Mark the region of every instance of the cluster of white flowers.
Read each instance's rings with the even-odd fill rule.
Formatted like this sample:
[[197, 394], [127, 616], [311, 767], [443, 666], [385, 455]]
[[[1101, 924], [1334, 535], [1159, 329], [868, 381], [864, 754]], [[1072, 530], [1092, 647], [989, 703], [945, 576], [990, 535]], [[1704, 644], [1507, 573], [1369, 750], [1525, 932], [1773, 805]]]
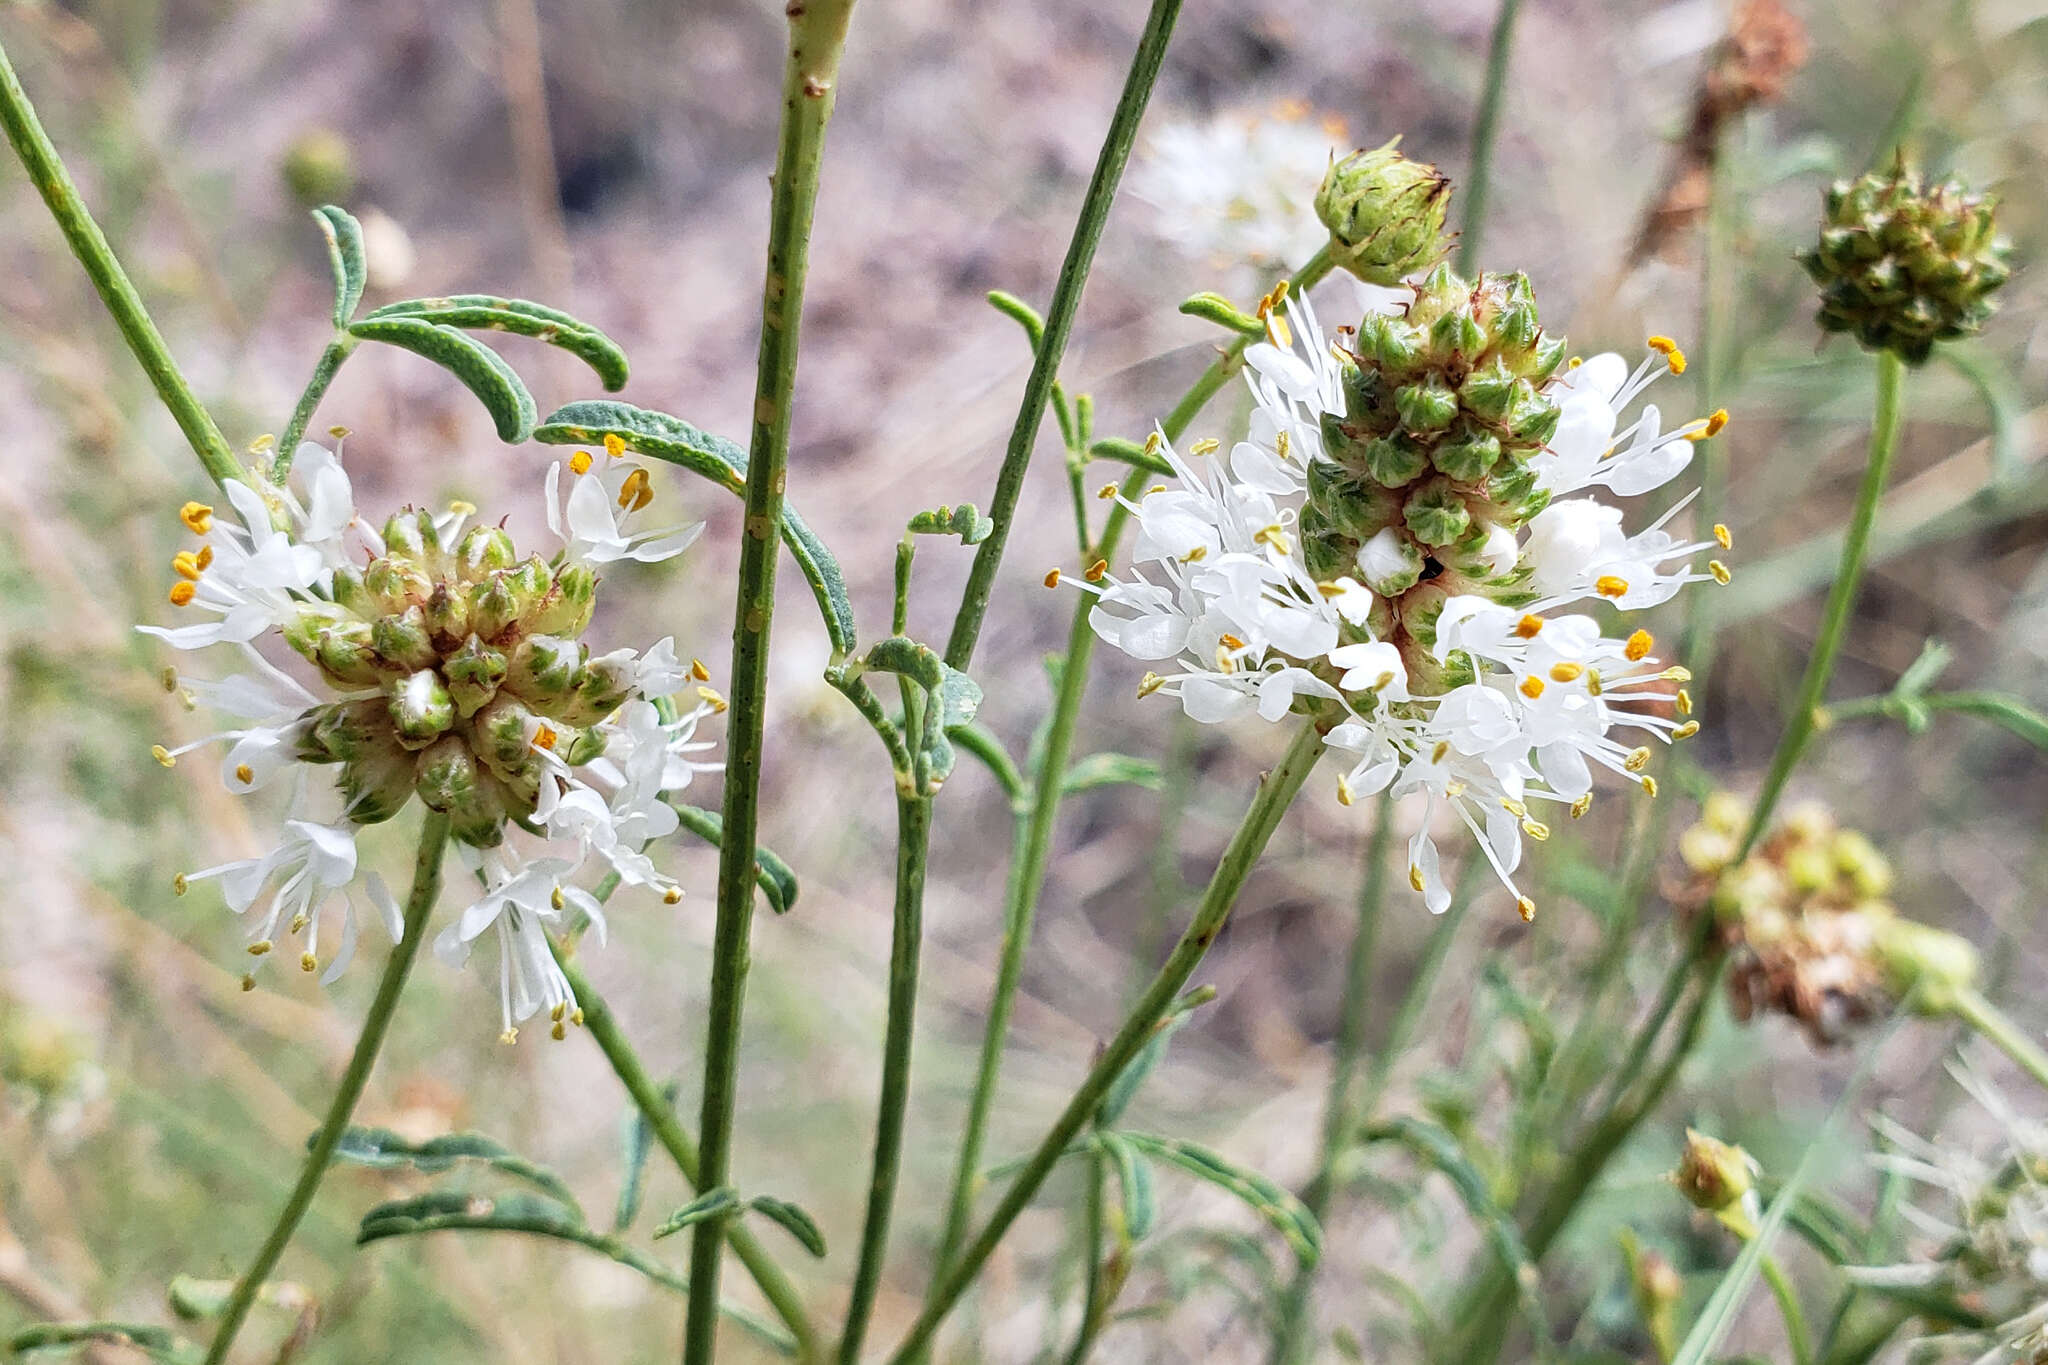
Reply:
[[[1693, 542], [1667, 531], [1689, 497], [1643, 532], [1624, 533], [1621, 510], [1585, 495], [1599, 487], [1624, 497], [1661, 487], [1688, 466], [1693, 440], [1720, 430], [1725, 414], [1666, 430], [1654, 405], [1624, 416], [1658, 375], [1683, 367], [1682, 352], [1660, 337], [1637, 367], [1607, 353], [1558, 371], [1540, 393], [1558, 408], [1555, 430], [1530, 462], [1545, 505], [1522, 525], [1480, 523], [1459, 538], [1463, 570], [1424, 554], [1397, 522], [1364, 540], [1347, 572], [1315, 574], [1305, 556], [1299, 518], [1325, 454], [1325, 423], [1344, 416], [1344, 350], [1323, 333], [1304, 299], [1269, 317], [1269, 339], [1246, 352], [1253, 409], [1247, 438], [1226, 451], [1211, 439], [1181, 454], [1158, 432], [1148, 444], [1178, 475], [1129, 505], [1140, 529], [1128, 577], [1094, 565], [1081, 587], [1100, 596], [1092, 620], [1100, 637], [1139, 660], [1172, 661], [1172, 670], [1146, 674], [1140, 692], [1176, 695], [1191, 718], [1211, 724], [1253, 714], [1269, 723], [1306, 710], [1326, 726], [1329, 745], [1348, 759], [1338, 796], [1422, 794], [1428, 806], [1409, 846], [1410, 882], [1436, 913], [1451, 899], [1430, 829], [1438, 807], [1454, 812], [1528, 917], [1535, 906], [1514, 884], [1524, 837], [1548, 837], [1534, 804], [1549, 800], [1582, 815], [1592, 801], [1594, 765], [1609, 769], [1654, 795], [1645, 738], [1666, 741], [1696, 733], [1683, 669], [1660, 664], [1646, 630], [1614, 637], [1572, 606], [1598, 601], [1627, 614], [1664, 603], [1688, 583], [1729, 575], [1719, 560], [1695, 573], [1693, 556], [1729, 544], [1726, 528]], [[1375, 291], [1383, 314], [1400, 314], [1413, 290]], [[1426, 631], [1401, 599], [1429, 595]]]
[[[359, 514], [338, 452], [307, 442], [281, 484], [259, 474], [225, 487], [233, 518], [194, 501], [179, 514], [197, 543], [175, 556], [171, 605], [212, 619], [173, 627], [139, 626], [178, 650], [232, 647], [242, 670], [212, 681], [165, 670], [164, 685], [191, 709], [203, 704], [230, 718], [230, 728], [154, 754], [167, 768], [193, 750], [225, 744], [220, 779], [237, 796], [280, 784], [289, 787], [278, 845], [266, 854], [178, 875], [176, 890], [217, 878], [228, 906], [246, 918], [250, 955], [261, 962], [289, 935], [307, 972], [322, 967], [322, 923], [338, 912], [340, 937], [320, 979], [332, 982], [347, 966], [366, 912], [396, 940], [403, 927], [398, 904], [375, 873], [358, 880], [357, 829], [396, 814], [413, 794], [450, 816], [459, 852], [480, 890], [435, 942], [436, 955], [459, 966], [487, 931], [496, 935], [504, 1035], [544, 1008], [557, 1038], [577, 1009], [545, 935], [578, 911], [603, 935], [600, 901], [576, 879], [597, 876], [677, 902], [682, 892], [643, 851], [679, 826], [667, 797], [718, 766], [695, 735], [704, 718], [725, 708], [701, 663], [679, 660], [673, 640], [594, 657], [575, 639], [589, 622], [598, 566], [621, 560], [660, 561], [682, 552], [702, 526], [635, 527], [653, 496], [648, 472], [611, 444], [603, 470], [583, 451], [546, 473], [546, 519], [562, 550], [519, 562], [503, 529], [468, 525], [475, 509], [460, 503], [435, 516], [406, 509], [377, 529]], [[314, 666], [303, 679], [265, 657], [257, 645], [274, 635]]]

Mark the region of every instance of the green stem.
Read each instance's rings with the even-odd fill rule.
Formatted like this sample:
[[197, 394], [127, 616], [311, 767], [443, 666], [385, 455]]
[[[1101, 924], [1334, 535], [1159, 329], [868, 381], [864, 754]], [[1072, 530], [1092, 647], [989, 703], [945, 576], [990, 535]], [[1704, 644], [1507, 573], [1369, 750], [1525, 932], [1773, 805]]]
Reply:
[[2048, 1087], [2048, 1056], [2027, 1033], [1974, 989], [1965, 987], [1955, 991], [1949, 1007], [1955, 1016], [2001, 1050], [2040, 1084]]
[[1181, 6], [1181, 0], [1154, 0], [1098, 158], [1057, 280], [1019, 410], [1008, 443], [989, 510], [995, 529], [978, 547], [945, 652], [946, 663], [964, 672], [975, 650], [1037, 438], [1073, 326], [1094, 255]]
[[937, 1329], [1076, 1136], [1088, 1124], [1104, 1094], [1147, 1042], [1225, 925], [1241, 888], [1280, 820], [1324, 750], [1323, 739], [1312, 724], [1304, 723], [1280, 763], [1265, 775], [1235, 834], [1226, 848], [1185, 932], [1067, 1105], [1006, 1191], [980, 1233], [932, 1288], [917, 1320], [890, 1358], [891, 1365], [904, 1365], [927, 1348]]
[[[1384, 897], [1386, 860], [1391, 841], [1394, 800], [1384, 795], [1379, 800], [1372, 834], [1368, 842], [1358, 907], [1358, 920], [1350, 949], [1339, 1023], [1334, 1045], [1333, 1068], [1323, 1119], [1320, 1155], [1316, 1172], [1301, 1193], [1301, 1200], [1320, 1225], [1330, 1208], [1336, 1164], [1345, 1148], [1353, 1124], [1350, 1095], [1364, 1041], [1380, 910]], [[1286, 1365], [1307, 1358], [1305, 1332], [1314, 1281], [1313, 1262], [1299, 1265], [1281, 1308], [1269, 1359], [1272, 1365]]]
[[125, 340], [206, 471], [217, 485], [247, 477], [216, 425], [179, 370], [140, 297], [84, 203], [28, 99], [5, 52], [0, 47], [0, 126]]
[[1503, 103], [1514, 28], [1521, 0], [1501, 0], [1489, 44], [1485, 83], [1476, 115], [1460, 232], [1459, 263], [1461, 272], [1469, 276], [1478, 269], [1478, 258], [1500, 115]]
[[[802, 308], [824, 138], [836, 94], [838, 67], [854, 0], [810, 0], [789, 10], [789, 45], [782, 89], [783, 115], [770, 203], [770, 224], [734, 624], [727, 762], [700, 1123], [701, 1177], [707, 1188], [729, 1184], [741, 1025], [755, 894], [754, 849], [757, 840], [769, 639], [774, 603], [777, 535], [783, 509]], [[713, 1217], [694, 1228], [683, 1357], [687, 1365], [709, 1365], [715, 1356], [721, 1255], [728, 1217]]]
[[388, 958], [352, 1054], [322, 1124], [314, 1136], [298, 1178], [271, 1231], [223, 1309], [205, 1360], [207, 1365], [219, 1365], [227, 1359], [235, 1339], [259, 1293], [310, 1206], [359, 1101], [384, 1040], [404, 986], [426, 936], [426, 925], [440, 893], [442, 863], [449, 823], [447, 815], [428, 812], [421, 831], [412, 885], [404, 910], [402, 935]]
[[[572, 956], [551, 940], [551, 947], [583, 1015], [583, 1024], [616, 1074], [656, 1140], [667, 1151], [693, 1190], [701, 1190], [698, 1152], [659, 1085], [648, 1072], [605, 1001]], [[797, 1343], [800, 1363], [817, 1359], [817, 1337], [797, 1289], [749, 1229], [736, 1220], [728, 1225], [726, 1240]]]
[[288, 422], [277, 448], [270, 474], [273, 483], [281, 483], [288, 473], [300, 442], [304, 439], [314, 413], [340, 367], [356, 347], [358, 339], [346, 333], [340, 333], [324, 350]]
[[895, 903], [881, 1090], [870, 1185], [859, 1259], [839, 1349], [839, 1359], [847, 1365], [857, 1364], [881, 1281], [901, 1163], [909, 1093], [922, 928], [922, 912], [931, 808], [929, 796], [921, 791], [897, 796], [898, 836]]
[[1775, 1257], [1766, 1252], [1760, 1260], [1760, 1270], [1778, 1305], [1785, 1324], [1793, 1365], [1811, 1365], [1813, 1354], [1809, 1330], [1794, 1287]]
[[1869, 541], [1900, 433], [1905, 364], [1888, 350], [1878, 355], [1876, 409], [1865, 476], [1845, 536], [1840, 561], [1797, 699], [1756, 801], [1737, 861], [1746, 855], [1763, 831], [1790, 776], [1811, 737], [1842, 642], [1846, 636], [1866, 560]]
[[[966, 1231], [979, 1181], [986, 1130], [999, 1080], [1009, 1021], [1033, 928], [1059, 810], [1064, 796], [1063, 781], [1097, 638], [1089, 619], [1096, 599], [1084, 594], [1076, 604], [1028, 814], [1013, 858], [1005, 896], [1004, 933], [996, 979], [988, 1007], [975, 1084], [957, 1156], [947, 1215], [935, 1259], [934, 1284], [942, 1278]], [[1193, 384], [1160, 424], [1169, 440], [1178, 439], [1205, 405], [1241, 367], [1251, 339], [1239, 337]], [[1083, 557], [1112, 559], [1131, 515], [1121, 500], [1112, 505], [1099, 541]], [[1305, 291], [1329, 274], [1332, 264], [1328, 248], [1318, 251], [1295, 275], [1294, 288]], [[1128, 476], [1122, 490], [1126, 500], [1137, 497], [1154, 476], [1140, 469]]]
[[1085, 1262], [1081, 1321], [1074, 1344], [1064, 1359], [1066, 1365], [1084, 1365], [1107, 1316], [1102, 1260], [1104, 1223], [1105, 1159], [1100, 1151], [1090, 1152], [1087, 1162], [1083, 1242]]

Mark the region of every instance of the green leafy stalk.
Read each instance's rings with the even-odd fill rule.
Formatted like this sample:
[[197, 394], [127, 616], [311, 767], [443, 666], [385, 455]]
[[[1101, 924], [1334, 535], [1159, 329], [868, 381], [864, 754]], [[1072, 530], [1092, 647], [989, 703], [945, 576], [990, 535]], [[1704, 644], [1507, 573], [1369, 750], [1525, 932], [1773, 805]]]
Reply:
[[402, 991], [426, 935], [427, 923], [441, 889], [441, 871], [449, 824], [447, 815], [429, 811], [422, 826], [411, 890], [404, 908], [402, 938], [392, 949], [349, 1062], [320, 1129], [314, 1137], [296, 1183], [270, 1233], [223, 1309], [206, 1357], [206, 1365], [218, 1365], [227, 1360], [234, 1341], [260, 1291], [306, 1213], [346, 1131], [382, 1045]]
[[207, 473], [218, 484], [247, 478], [224, 437], [179, 370], [140, 297], [84, 203], [28, 99], [5, 52], [0, 47], [0, 126], [122, 335]]
[[[1336, 1162], [1347, 1146], [1352, 1125], [1351, 1090], [1363, 1046], [1381, 905], [1384, 899], [1386, 861], [1392, 834], [1393, 799], [1381, 796], [1370, 836], [1358, 904], [1358, 919], [1351, 946], [1322, 1127], [1321, 1152], [1315, 1174], [1302, 1191], [1302, 1202], [1320, 1224], [1330, 1208]], [[1310, 1356], [1305, 1347], [1312, 1334], [1306, 1332], [1315, 1265], [1301, 1264], [1281, 1306], [1269, 1360], [1275, 1365], [1287, 1365]]]
[[1322, 737], [1313, 725], [1304, 722], [1279, 765], [1267, 773], [1218, 864], [1186, 930], [1068, 1104], [1006, 1190], [985, 1226], [932, 1288], [918, 1318], [890, 1358], [891, 1365], [905, 1365], [926, 1350], [933, 1335], [1055, 1165], [1090, 1120], [1099, 1101], [1148, 1042], [1227, 921], [1238, 894], [1280, 820], [1325, 749]]
[[1459, 269], [1467, 277], [1475, 277], [1480, 265], [1478, 258], [1487, 203], [1490, 177], [1515, 27], [1521, 0], [1501, 0], [1489, 44], [1484, 87], [1476, 116], [1460, 234]]
[[274, 482], [281, 481], [289, 470], [300, 442], [304, 439], [313, 415], [341, 366], [359, 343], [355, 336], [343, 332], [338, 334], [323, 351], [280, 439], [272, 466], [271, 477]]
[[[706, 1188], [729, 1184], [741, 1025], [755, 892], [754, 847], [757, 839], [769, 638], [773, 611], [778, 527], [782, 519], [802, 307], [824, 138], [836, 93], [838, 67], [854, 0], [810, 0], [789, 10], [789, 45], [782, 89], [783, 115], [772, 193], [752, 438], [747, 469], [732, 658], [732, 682], [716, 915], [700, 1121], [700, 1178]], [[728, 1218], [712, 1218], [694, 1228], [683, 1357], [687, 1365], [709, 1365], [715, 1355], [721, 1256]]]
[[[967, 1228], [978, 1183], [987, 1125], [999, 1080], [1011, 1012], [1028, 950], [1060, 805], [1065, 795], [1063, 782], [1097, 639], [1089, 620], [1094, 598], [1084, 594], [1075, 606], [1030, 806], [1013, 858], [1006, 890], [1003, 937], [997, 974], [988, 1008], [975, 1084], [955, 1166], [948, 1211], [935, 1262], [935, 1281], [944, 1273]], [[1240, 370], [1251, 338], [1239, 337], [1198, 379], [1160, 424], [1169, 440], [1178, 439], [1209, 400]], [[1083, 548], [1085, 556], [1106, 561], [1114, 556], [1131, 515], [1121, 501], [1113, 504], [1096, 545]], [[1310, 259], [1295, 276], [1293, 288], [1303, 292], [1322, 280], [1333, 267], [1327, 248]], [[1140, 495], [1152, 476], [1142, 468], [1130, 475], [1121, 491], [1127, 499]]]
[[1760, 1270], [1778, 1305], [1786, 1329], [1793, 1365], [1811, 1365], [1813, 1354], [1810, 1332], [1794, 1285], [1774, 1256], [1767, 1254], [1760, 1259]]
[[[693, 1190], [701, 1187], [697, 1147], [682, 1126], [661, 1085], [650, 1076], [604, 998], [595, 989], [574, 957], [551, 942], [551, 947], [584, 1016], [584, 1025], [626, 1090], [652, 1136], [664, 1148]], [[797, 1288], [749, 1229], [736, 1219], [727, 1223], [726, 1239], [796, 1343], [799, 1363], [817, 1360], [818, 1339]]]

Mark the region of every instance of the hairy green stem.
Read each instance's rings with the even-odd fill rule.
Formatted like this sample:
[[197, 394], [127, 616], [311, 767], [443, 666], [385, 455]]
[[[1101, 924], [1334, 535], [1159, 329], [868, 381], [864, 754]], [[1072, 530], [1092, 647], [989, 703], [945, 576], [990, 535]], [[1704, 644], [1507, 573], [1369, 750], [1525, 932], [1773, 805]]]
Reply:
[[1869, 542], [1901, 429], [1905, 363], [1889, 351], [1878, 354], [1876, 409], [1864, 478], [1846, 533], [1837, 572], [1826, 601], [1822, 621], [1797, 698], [1755, 802], [1736, 863], [1746, 856], [1766, 827], [1783, 790], [1812, 735], [1841, 644], [1846, 636], [1866, 561]]
[[[1350, 1095], [1364, 1041], [1380, 911], [1384, 897], [1386, 860], [1391, 842], [1394, 799], [1384, 794], [1379, 800], [1366, 855], [1334, 1049], [1330, 1084], [1323, 1118], [1320, 1154], [1316, 1171], [1301, 1193], [1301, 1200], [1320, 1225], [1331, 1205], [1336, 1164], [1348, 1143], [1353, 1126]], [[1299, 1264], [1280, 1310], [1269, 1358], [1271, 1365], [1289, 1365], [1312, 1357], [1309, 1307], [1314, 1285], [1314, 1263]]]
[[1227, 922], [1240, 890], [1282, 817], [1324, 750], [1323, 738], [1313, 725], [1304, 722], [1280, 763], [1264, 777], [1239, 826], [1225, 850], [1186, 930], [1056, 1121], [1012, 1181], [985, 1226], [931, 1290], [920, 1315], [890, 1359], [891, 1365], [902, 1365], [919, 1355], [1073, 1140], [1092, 1118], [1102, 1097], [1149, 1040]]
[[2048, 1088], [2048, 1057], [2029, 1035], [1975, 989], [1965, 987], [1955, 991], [1949, 1005], [1950, 1011], [1960, 1020], [1997, 1047], [2041, 1085]]
[[206, 471], [216, 484], [247, 477], [217, 426], [182, 375], [140, 297], [84, 203], [28, 99], [5, 52], [0, 47], [0, 126], [128, 345]]
[[411, 888], [404, 910], [402, 935], [388, 958], [350, 1059], [319, 1130], [314, 1135], [297, 1181], [269, 1234], [223, 1309], [205, 1359], [207, 1365], [218, 1365], [227, 1360], [236, 1337], [269, 1274], [273, 1270], [311, 1204], [363, 1092], [386, 1035], [402, 991], [426, 935], [427, 922], [440, 893], [442, 864], [449, 824], [447, 815], [428, 811], [422, 827]]
[[[648, 1073], [610, 1008], [582, 970], [575, 957], [551, 940], [550, 945], [583, 1014], [583, 1022], [655, 1138], [667, 1152], [693, 1190], [702, 1190], [698, 1152], [660, 1086]], [[749, 1229], [736, 1220], [728, 1224], [726, 1240], [797, 1343], [799, 1362], [811, 1362], [817, 1358], [817, 1337], [796, 1287]]]
[[[699, 1131], [701, 1176], [707, 1188], [728, 1184], [738, 1084], [738, 1056], [755, 892], [754, 848], [757, 841], [769, 640], [788, 459], [802, 307], [824, 139], [836, 94], [838, 67], [854, 0], [810, 0], [789, 8], [789, 51], [782, 86], [783, 115], [772, 191], [750, 456], [746, 480], [734, 630], [723, 822]], [[715, 1356], [721, 1255], [729, 1217], [711, 1217], [694, 1228], [683, 1352], [685, 1365], [709, 1365]]]
[[883, 1272], [906, 1125], [922, 930], [922, 913], [931, 809], [930, 796], [923, 790], [897, 795], [898, 831], [896, 885], [882, 1079], [871, 1177], [858, 1264], [838, 1357], [846, 1365], [858, 1362]]
[[270, 472], [271, 481], [281, 483], [288, 473], [300, 443], [304, 438], [314, 413], [340, 367], [359, 343], [356, 337], [344, 332], [337, 335], [323, 351], [279, 441]]
[[1490, 39], [1484, 85], [1475, 120], [1472, 149], [1465, 188], [1459, 247], [1460, 271], [1469, 277], [1481, 267], [1478, 258], [1487, 203], [1491, 171], [1505, 89], [1514, 29], [1521, 0], [1501, 0]]

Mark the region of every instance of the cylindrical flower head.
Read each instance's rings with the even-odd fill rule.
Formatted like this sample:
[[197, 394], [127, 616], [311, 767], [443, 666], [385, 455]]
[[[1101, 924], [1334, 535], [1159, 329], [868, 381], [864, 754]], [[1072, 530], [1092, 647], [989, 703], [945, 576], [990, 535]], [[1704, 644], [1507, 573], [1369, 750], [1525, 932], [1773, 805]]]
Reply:
[[1817, 245], [1800, 255], [1799, 261], [1822, 292], [1817, 319], [1824, 331], [1853, 333], [1865, 348], [1892, 352], [1910, 364], [1924, 363], [1936, 343], [1974, 334], [1995, 309], [1991, 294], [2009, 278], [2009, 245], [1995, 234], [1994, 197], [1975, 193], [1952, 180], [1925, 189], [1919, 176], [1900, 161], [1887, 174], [1868, 174], [1853, 182], [1838, 182], [1826, 192], [1824, 222]]
[[1434, 166], [1408, 159], [1397, 150], [1398, 138], [1373, 151], [1359, 151], [1331, 165], [1316, 198], [1316, 212], [1331, 234], [1331, 248], [1337, 264], [1369, 283], [1386, 286], [1396, 285], [1405, 277], [1428, 268], [1445, 254], [1444, 224], [1451, 195], [1451, 183]]

